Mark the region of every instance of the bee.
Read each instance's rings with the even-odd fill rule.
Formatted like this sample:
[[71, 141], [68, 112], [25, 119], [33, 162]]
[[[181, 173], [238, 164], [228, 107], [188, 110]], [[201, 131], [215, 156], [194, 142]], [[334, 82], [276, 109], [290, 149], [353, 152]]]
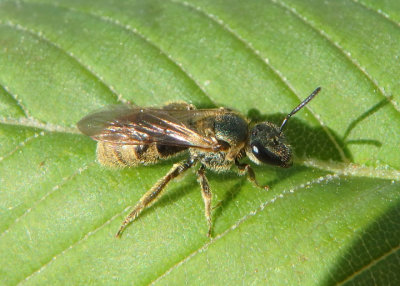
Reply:
[[193, 105], [183, 102], [170, 103], [160, 108], [146, 108], [124, 105], [110, 107], [90, 114], [79, 121], [77, 125], [81, 132], [97, 141], [97, 158], [100, 164], [107, 166], [120, 167], [125, 167], [154, 164], [161, 160], [175, 156], [184, 152], [188, 154], [187, 159], [173, 165], [166, 175], [154, 184], [152, 188], [144, 194], [133, 209], [122, 223], [115, 237], [120, 237], [127, 225], [136, 219], [144, 209], [150, 206], [160, 198], [169, 182], [194, 166], [199, 165], [197, 176], [205, 206], [205, 215], [208, 225], [208, 236], [211, 237], [212, 224], [211, 211], [211, 202], [212, 194], [206, 175], [206, 169], [221, 172], [230, 170], [232, 166], [236, 166], [239, 174], [244, 175], [257, 187], [268, 189], [268, 186], [260, 186], [256, 180], [254, 171], [249, 164], [241, 163], [240, 160], [246, 156], [256, 164], [268, 164], [287, 168], [292, 166], [292, 151], [286, 140], [283, 130], [290, 118], [312, 100], [322, 88], [318, 87], [303, 101], [287, 115], [279, 126], [267, 121], [254, 124], [237, 112], [226, 108], [206, 109], [196, 109]]

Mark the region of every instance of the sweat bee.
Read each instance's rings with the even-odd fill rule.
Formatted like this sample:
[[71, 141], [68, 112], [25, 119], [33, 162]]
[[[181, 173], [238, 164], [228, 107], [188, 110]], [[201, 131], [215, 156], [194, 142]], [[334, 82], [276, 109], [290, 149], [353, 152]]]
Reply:
[[247, 178], [258, 187], [268, 189], [268, 186], [261, 186], [257, 183], [254, 172], [249, 164], [240, 163], [239, 160], [247, 156], [253, 162], [257, 164], [269, 164], [287, 168], [292, 166], [292, 151], [286, 141], [283, 129], [290, 118], [312, 100], [322, 88], [318, 87], [303, 101], [287, 115], [279, 126], [267, 121], [254, 124], [237, 112], [225, 108], [207, 109], [196, 109], [193, 105], [182, 102], [168, 104], [160, 108], [146, 108], [123, 105], [110, 107], [90, 114], [79, 121], [77, 125], [80, 131], [97, 141], [97, 159], [102, 165], [109, 166], [123, 167], [153, 164], [184, 152], [188, 154], [187, 159], [173, 165], [166, 175], [157, 182], [150, 190], [146, 192], [123, 222], [115, 237], [120, 237], [127, 225], [138, 217], [143, 210], [158, 200], [169, 182], [192, 167], [198, 164], [197, 176], [205, 206], [205, 214], [208, 224], [208, 236], [211, 236], [212, 223], [211, 216], [211, 191], [206, 175], [206, 169], [218, 172], [229, 170], [234, 164], [237, 168], [240, 175], [247, 174]]

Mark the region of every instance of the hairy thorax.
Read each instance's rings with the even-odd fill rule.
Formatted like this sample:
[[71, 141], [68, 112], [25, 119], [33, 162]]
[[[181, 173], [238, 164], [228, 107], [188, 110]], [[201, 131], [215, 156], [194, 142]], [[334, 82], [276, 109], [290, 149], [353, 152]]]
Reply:
[[217, 152], [213, 151], [207, 151], [199, 149], [190, 149], [191, 156], [195, 157], [204, 165], [208, 168], [215, 171], [226, 171], [232, 166], [235, 160], [240, 158], [243, 154], [248, 134], [248, 122], [243, 117], [236, 113], [232, 112], [227, 112], [229, 113], [219, 115], [212, 118], [207, 118], [203, 121], [198, 123], [203, 125], [202, 128], [197, 128], [205, 131], [206, 135], [215, 136], [218, 141], [224, 142], [227, 146], [226, 150]]

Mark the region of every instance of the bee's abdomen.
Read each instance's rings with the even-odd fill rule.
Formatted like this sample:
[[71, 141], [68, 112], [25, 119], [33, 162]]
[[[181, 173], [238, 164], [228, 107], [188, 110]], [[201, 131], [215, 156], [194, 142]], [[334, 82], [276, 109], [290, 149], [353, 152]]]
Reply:
[[173, 156], [187, 149], [187, 147], [172, 146], [162, 145], [156, 145], [156, 148], [160, 159], [165, 159], [169, 157]]
[[135, 165], [148, 163], [149, 164], [155, 163], [158, 159], [157, 152], [154, 144], [148, 145], [135, 145], [115, 144], [104, 142], [98, 142], [97, 147], [97, 158], [99, 162], [103, 165], [115, 167], [120, 167], [135, 166]]
[[115, 144], [104, 142], [98, 142], [97, 147], [97, 159], [102, 165], [114, 167], [124, 167], [135, 166], [141, 164], [147, 165], [156, 163], [158, 160], [167, 158], [173, 156], [187, 148], [181, 147], [169, 146], [153, 144], [141, 145], [135, 145]]

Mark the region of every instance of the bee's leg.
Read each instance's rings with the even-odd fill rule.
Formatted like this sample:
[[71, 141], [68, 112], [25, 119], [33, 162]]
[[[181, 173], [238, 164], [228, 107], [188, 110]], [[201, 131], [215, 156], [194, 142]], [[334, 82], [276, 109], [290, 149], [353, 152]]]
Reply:
[[249, 164], [242, 164], [235, 160], [235, 164], [238, 168], [239, 169], [239, 173], [243, 174], [247, 173], [248, 179], [257, 187], [267, 190], [269, 189], [269, 186], [267, 185], [263, 186], [259, 184], [256, 180], [254, 171], [253, 170]]
[[150, 190], [145, 193], [134, 208], [132, 212], [126, 217], [115, 237], [120, 237], [123, 231], [129, 223], [136, 219], [139, 215], [144, 209], [152, 204], [158, 199], [168, 183], [182, 173], [187, 170], [194, 165], [196, 159], [190, 159], [173, 165], [173, 166], [168, 173], [153, 186]]
[[197, 172], [198, 180], [199, 184], [200, 183], [202, 195], [204, 201], [205, 207], [205, 214], [208, 224], [209, 229], [208, 232], [208, 237], [211, 237], [212, 224], [211, 215], [211, 198], [212, 196], [208, 181], [205, 175], [205, 169], [204, 165], [202, 165]]

